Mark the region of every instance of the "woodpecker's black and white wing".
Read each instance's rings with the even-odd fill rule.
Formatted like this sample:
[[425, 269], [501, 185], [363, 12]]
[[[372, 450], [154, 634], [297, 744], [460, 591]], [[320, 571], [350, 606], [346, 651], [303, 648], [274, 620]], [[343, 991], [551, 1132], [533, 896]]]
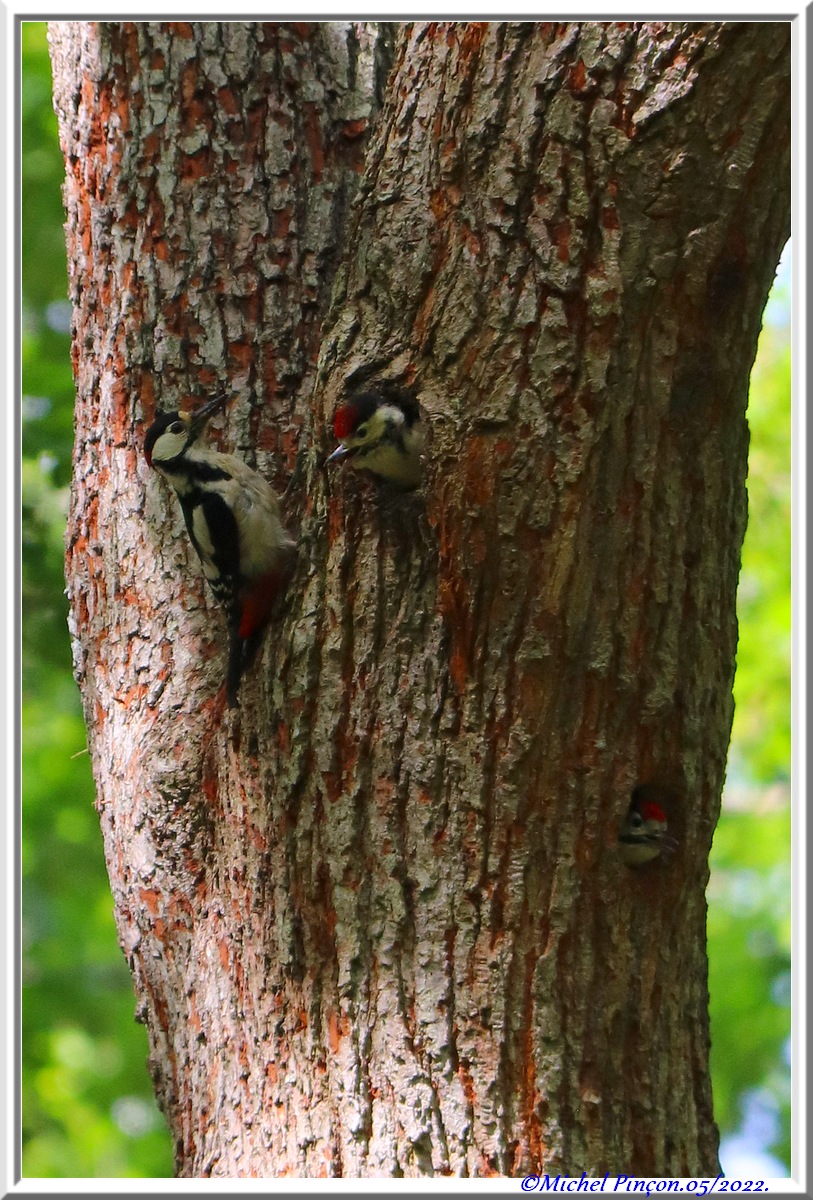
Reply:
[[202, 565], [204, 575], [218, 601], [224, 606], [230, 624], [239, 621], [240, 613], [239, 589], [241, 573], [238, 524], [233, 512], [222, 495], [214, 491], [191, 493], [179, 497], [188, 533]]

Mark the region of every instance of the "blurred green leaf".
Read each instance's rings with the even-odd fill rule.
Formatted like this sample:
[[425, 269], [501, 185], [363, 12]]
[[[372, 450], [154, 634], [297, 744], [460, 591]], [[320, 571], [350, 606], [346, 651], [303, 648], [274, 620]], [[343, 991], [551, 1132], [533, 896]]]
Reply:
[[765, 783], [790, 777], [790, 607], [791, 600], [790, 525], [790, 345], [787, 307], [783, 323], [779, 288], [772, 301], [773, 319], [764, 325], [752, 374], [748, 411], [751, 439], [748, 480], [749, 518], [743, 551], [738, 604], [740, 635], [734, 691], [735, 713], [728, 773]]
[[712, 1052], [711, 1057], [716, 1119], [723, 1134], [733, 1132], [742, 1122], [744, 1098], [756, 1087], [769, 1092], [781, 1117], [778, 1143], [768, 1148], [790, 1168], [788, 1066], [783, 1053], [790, 1034], [789, 980], [790, 976], [790, 809], [786, 801], [774, 811], [725, 811], [715, 834], [708, 897], [709, 986], [711, 1002]]
[[788, 1045], [790, 1033], [790, 811], [787, 790], [776, 786], [790, 777], [790, 415], [789, 256], [787, 250], [766, 310], [750, 387], [748, 416], [751, 432], [748, 481], [749, 518], [743, 550], [738, 605], [740, 633], [734, 689], [736, 705], [728, 767], [729, 782], [711, 856], [708, 927], [712, 1039], [712, 1071], [716, 1119], [724, 1136], [741, 1129], [754, 1096], [778, 1115], [776, 1140], [766, 1147], [790, 1169], [790, 1110]]

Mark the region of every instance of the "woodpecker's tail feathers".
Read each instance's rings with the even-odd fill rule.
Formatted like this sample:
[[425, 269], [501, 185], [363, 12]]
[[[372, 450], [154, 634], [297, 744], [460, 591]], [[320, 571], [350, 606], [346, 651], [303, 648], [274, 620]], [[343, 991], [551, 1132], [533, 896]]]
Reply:
[[229, 630], [229, 647], [226, 683], [227, 704], [230, 710], [238, 707], [237, 695], [242, 677], [244, 666], [244, 641], [239, 635], [237, 627], [232, 625]]
[[265, 628], [260, 628], [247, 638], [242, 638], [236, 629], [230, 630], [229, 653], [227, 671], [227, 702], [230, 709], [238, 708], [238, 692], [243, 677], [252, 664], [262, 640]]

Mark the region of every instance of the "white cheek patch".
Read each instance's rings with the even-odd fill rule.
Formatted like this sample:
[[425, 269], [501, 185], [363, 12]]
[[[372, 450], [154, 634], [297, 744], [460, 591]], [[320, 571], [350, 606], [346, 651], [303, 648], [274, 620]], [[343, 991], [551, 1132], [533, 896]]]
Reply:
[[371, 426], [378, 430], [387, 426], [399, 428], [403, 427], [406, 419], [404, 414], [398, 406], [388, 405], [382, 405], [376, 412], [371, 422]]
[[152, 457], [154, 463], [169, 461], [181, 453], [186, 443], [186, 435], [166, 432], [157, 439], [153, 448]]

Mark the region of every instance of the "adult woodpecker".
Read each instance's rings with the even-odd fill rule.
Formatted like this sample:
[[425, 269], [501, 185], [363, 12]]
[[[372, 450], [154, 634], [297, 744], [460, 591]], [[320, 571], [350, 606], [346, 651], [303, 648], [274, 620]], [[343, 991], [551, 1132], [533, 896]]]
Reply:
[[229, 629], [229, 650], [226, 682], [228, 706], [235, 708], [240, 680], [255, 656], [277, 595], [286, 585], [295, 553], [294, 543], [281, 523], [277, 496], [267, 481], [236, 456], [218, 452], [197, 442], [209, 419], [226, 403], [227, 396], [218, 396], [194, 412], [173, 411], [160, 414], [147, 432], [143, 446], [147, 463], [170, 483], [178, 496], [190, 539], [200, 559], [205, 576], [217, 600], [224, 606]]
[[421, 454], [423, 435], [419, 407], [413, 389], [401, 387], [388, 381], [382, 381], [354, 395], [336, 410], [333, 422], [333, 431], [340, 444], [326, 460], [331, 463], [347, 458], [351, 467], [368, 471], [380, 479], [402, 490], [411, 490], [417, 487], [422, 477]]
[[623, 862], [631, 866], [642, 865], [655, 859], [665, 850], [672, 851], [677, 844], [667, 834], [668, 822], [664, 808], [653, 796], [653, 789], [648, 785], [641, 785], [634, 790], [626, 818], [618, 836], [619, 851]]

